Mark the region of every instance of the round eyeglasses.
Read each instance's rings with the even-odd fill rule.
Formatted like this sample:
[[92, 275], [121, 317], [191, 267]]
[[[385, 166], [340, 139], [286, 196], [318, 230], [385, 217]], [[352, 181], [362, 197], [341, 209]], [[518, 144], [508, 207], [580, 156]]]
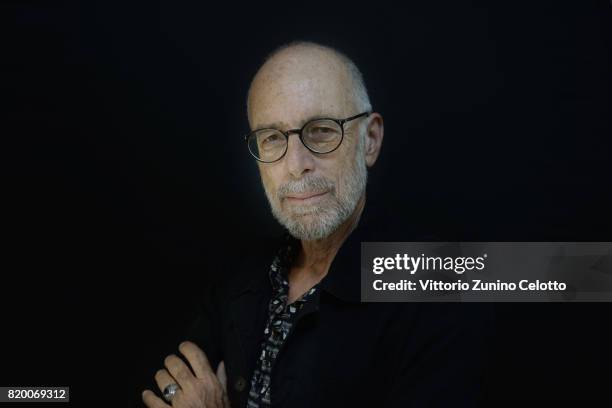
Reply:
[[282, 131], [274, 128], [264, 128], [253, 131], [245, 136], [249, 151], [254, 158], [260, 162], [269, 163], [275, 162], [281, 159], [287, 153], [289, 135], [293, 133], [298, 134], [300, 140], [305, 147], [313, 153], [322, 154], [330, 153], [337, 149], [343, 141], [344, 135], [344, 124], [348, 122], [371, 114], [371, 111], [367, 111], [344, 119], [322, 118], [313, 119], [305, 123], [301, 129], [291, 129], [286, 131]]

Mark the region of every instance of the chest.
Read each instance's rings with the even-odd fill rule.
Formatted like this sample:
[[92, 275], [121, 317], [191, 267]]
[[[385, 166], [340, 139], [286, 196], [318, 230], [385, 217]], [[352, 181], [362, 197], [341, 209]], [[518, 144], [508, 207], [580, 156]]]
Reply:
[[[288, 341], [285, 352], [277, 363], [277, 377], [273, 379], [279, 388], [292, 388], [286, 400], [309, 402], [303, 406], [315, 406], [342, 405], [360, 389], [361, 398], [366, 398], [384, 386], [385, 380], [395, 369], [392, 351], [385, 346], [385, 334], [388, 323], [386, 315], [367, 308], [353, 307], [332, 310], [322, 307], [320, 313], [307, 316], [295, 326], [294, 331]], [[293, 387], [286, 385], [285, 382], [293, 382]], [[334, 400], [338, 404], [331, 404]]]
[[[317, 310], [299, 315], [293, 322], [291, 331], [278, 352], [272, 371], [271, 386], [273, 406], [343, 406], [349, 399], [358, 395], [361, 403], [384, 392], [384, 385], [396, 370], [393, 352], [385, 343], [388, 338], [388, 328], [392, 323], [391, 316], [384, 308], [368, 307], [367, 305], [329, 304], [322, 302]], [[241, 340], [248, 352], [244, 354], [247, 361], [239, 362], [242, 353], [235, 349], [241, 342], [229, 342], [226, 354], [234, 356], [229, 359], [235, 361], [237, 367], [250, 367], [241, 374], [248, 385], [262, 336], [255, 335]], [[355, 390], [362, 390], [356, 395]]]

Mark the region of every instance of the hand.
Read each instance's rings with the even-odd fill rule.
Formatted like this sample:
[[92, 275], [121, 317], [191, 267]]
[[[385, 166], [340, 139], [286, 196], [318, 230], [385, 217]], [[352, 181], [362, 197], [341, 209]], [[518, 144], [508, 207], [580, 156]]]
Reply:
[[155, 378], [157, 384], [162, 393], [166, 386], [172, 383], [178, 384], [180, 388], [173, 397], [171, 405], [161, 398], [157, 397], [151, 390], [145, 390], [142, 395], [143, 401], [148, 408], [167, 408], [171, 406], [175, 408], [230, 408], [226, 390], [227, 377], [223, 360], [219, 365], [215, 374], [212, 369], [205, 353], [192, 342], [187, 341], [180, 344], [179, 350], [189, 363], [191, 370], [177, 355], [169, 355], [164, 361], [165, 369], [161, 369], [156, 373]]

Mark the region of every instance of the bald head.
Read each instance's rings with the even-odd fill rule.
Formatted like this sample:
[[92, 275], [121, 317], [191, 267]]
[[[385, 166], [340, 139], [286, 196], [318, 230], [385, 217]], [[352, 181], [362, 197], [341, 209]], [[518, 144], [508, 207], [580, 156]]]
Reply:
[[256, 128], [269, 125], [289, 125], [293, 118], [298, 123], [308, 117], [320, 116], [347, 117], [371, 109], [368, 94], [361, 73], [352, 61], [343, 54], [331, 48], [310, 42], [296, 42], [280, 47], [268, 56], [252, 80], [247, 99], [247, 110], [249, 122], [252, 128]]

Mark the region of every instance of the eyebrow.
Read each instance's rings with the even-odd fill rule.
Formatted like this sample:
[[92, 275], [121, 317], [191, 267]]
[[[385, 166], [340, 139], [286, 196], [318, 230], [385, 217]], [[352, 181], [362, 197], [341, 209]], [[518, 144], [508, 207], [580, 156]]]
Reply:
[[[262, 129], [267, 129], [271, 128], [279, 130], [287, 128], [290, 128], [287, 126], [283, 126], [287, 124], [284, 122], [272, 122], [274, 123], [265, 124], [254, 129], [252, 130], [254, 131]], [[330, 116], [321, 114], [317, 114], [319, 115], [314, 115], [309, 117], [303, 121], [301, 123], [299, 127], [298, 128], [302, 127], [307, 123], [313, 120], [319, 119], [330, 118]]]

